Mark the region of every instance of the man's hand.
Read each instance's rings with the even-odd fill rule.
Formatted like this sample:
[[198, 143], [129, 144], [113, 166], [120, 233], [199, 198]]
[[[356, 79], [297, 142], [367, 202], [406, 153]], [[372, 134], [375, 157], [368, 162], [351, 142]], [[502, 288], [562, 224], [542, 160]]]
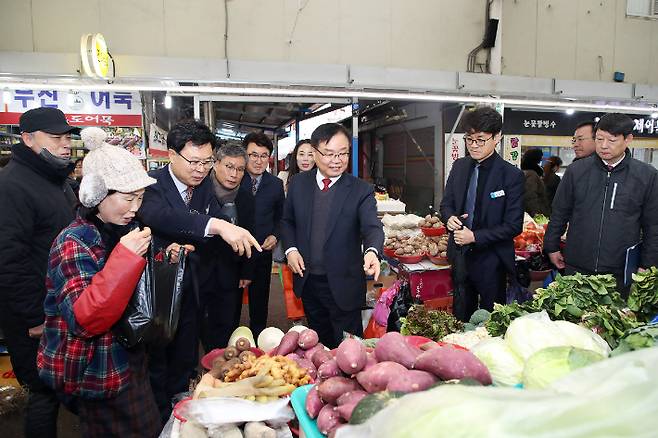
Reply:
[[262, 245], [262, 249], [265, 250], [273, 250], [277, 243], [277, 238], [273, 235], [269, 235], [265, 240], [263, 244]]
[[554, 265], [559, 269], [564, 269], [566, 265], [565, 266], [564, 258], [561, 252], [557, 251], [558, 252], [549, 253], [548, 255], [551, 262]]
[[451, 216], [448, 220], [447, 224], [446, 225], [449, 231], [453, 232], [462, 228], [463, 225], [462, 220], [466, 218], [469, 215], [465, 214], [460, 217], [455, 216]]
[[141, 257], [145, 254], [151, 242], [151, 232], [150, 228], [146, 227], [143, 230], [135, 229], [131, 231], [125, 235], [120, 239], [120, 243], [124, 246], [129, 250]]
[[214, 235], [218, 235], [232, 247], [233, 251], [237, 253], [241, 256], [245, 254], [249, 259], [251, 256], [251, 248], [252, 246], [262, 253], [262, 248], [253, 236], [245, 229], [220, 219], [213, 218], [210, 230], [210, 233]]
[[35, 327], [29, 328], [28, 332], [28, 336], [31, 338], [40, 338], [43, 332], [44, 328], [44, 324], [43, 323], [40, 325]]
[[181, 247], [185, 249], [186, 253], [189, 253], [195, 251], [195, 247], [189, 244], [183, 245], [176, 243], [172, 243], [166, 248], [165, 253], [168, 257], [171, 264], [177, 264], [179, 261]]
[[465, 227], [461, 229], [454, 231], [454, 237], [455, 243], [461, 246], [467, 245], [475, 242], [475, 237], [473, 231]]
[[373, 275], [376, 282], [380, 274], [380, 262], [376, 254], [371, 251], [369, 251], [364, 254], [364, 264], [363, 268], [366, 275]]
[[247, 287], [251, 284], [252, 280], [246, 279], [240, 279], [239, 282], [239, 289], [243, 289]]
[[299, 275], [303, 278], [303, 273], [305, 269], [304, 259], [298, 251], [295, 250], [288, 253], [286, 257], [287, 257], [288, 264], [292, 272]]

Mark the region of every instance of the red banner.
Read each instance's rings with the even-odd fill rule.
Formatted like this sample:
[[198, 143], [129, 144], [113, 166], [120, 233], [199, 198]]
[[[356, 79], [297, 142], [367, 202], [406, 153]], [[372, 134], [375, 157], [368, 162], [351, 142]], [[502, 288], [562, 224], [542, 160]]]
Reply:
[[[99, 126], [138, 127], [142, 126], [142, 115], [110, 114], [65, 114], [69, 124], [76, 126]], [[20, 117], [22, 113], [12, 112], [0, 112], [0, 125], [18, 125]]]

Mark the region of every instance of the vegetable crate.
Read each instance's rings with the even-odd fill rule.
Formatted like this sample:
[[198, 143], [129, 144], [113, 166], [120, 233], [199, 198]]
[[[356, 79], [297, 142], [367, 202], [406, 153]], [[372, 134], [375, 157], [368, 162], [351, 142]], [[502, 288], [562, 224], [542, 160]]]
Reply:
[[443, 297], [427, 300], [423, 302], [426, 308], [434, 310], [439, 310], [444, 311], [448, 313], [453, 313], [453, 299], [452, 295], [447, 297]]

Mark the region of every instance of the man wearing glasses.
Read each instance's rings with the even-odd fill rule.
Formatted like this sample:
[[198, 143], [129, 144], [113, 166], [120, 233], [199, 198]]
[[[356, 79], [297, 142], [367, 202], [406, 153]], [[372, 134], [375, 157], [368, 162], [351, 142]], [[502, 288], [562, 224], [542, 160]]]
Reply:
[[494, 149], [501, 139], [502, 117], [491, 107], [480, 107], [465, 114], [462, 121], [466, 145], [470, 156], [457, 160], [451, 170], [440, 207], [441, 216], [451, 234], [447, 255], [454, 263], [457, 246], [466, 252], [464, 258], [468, 275], [465, 312], [458, 317], [468, 319], [476, 309], [481, 308], [491, 311], [495, 302], [504, 304], [506, 300], [507, 276], [515, 274], [514, 237], [522, 231], [524, 211], [523, 207], [524, 175], [522, 171], [504, 160]]
[[573, 148], [575, 155], [574, 161], [587, 157], [595, 153], [596, 149], [595, 136], [595, 123], [590, 121], [586, 121], [577, 125], [572, 141]]
[[294, 292], [302, 300], [309, 327], [317, 331], [321, 342], [329, 348], [334, 348], [343, 340], [343, 331], [362, 336], [361, 308], [365, 305], [366, 275], [374, 275], [376, 280], [380, 271], [379, 255], [383, 247], [384, 235], [381, 222], [378, 218], [373, 186], [345, 172], [349, 163], [351, 135], [341, 124], [329, 123], [317, 127], [311, 137], [311, 144], [316, 150], [315, 157], [317, 168], [297, 175], [290, 184], [282, 221], [282, 235], [287, 261], [294, 275]]
[[[242, 289], [250, 285], [253, 274], [253, 259], [235, 254], [227, 243], [220, 241], [216, 246], [218, 265], [215, 280], [217, 285], [207, 297], [206, 310], [204, 317], [203, 343], [206, 351], [226, 347], [231, 333], [239, 326], [242, 300]], [[251, 231], [253, 230], [254, 216], [254, 197], [248, 192], [239, 188], [246, 171], [247, 153], [240, 145], [225, 145], [215, 150], [215, 164], [209, 178], [212, 183], [214, 193], [220, 208], [220, 214], [232, 223]]]
[[183, 284], [183, 294], [177, 331], [174, 339], [165, 348], [151, 348], [149, 364], [152, 387], [164, 422], [168, 420], [171, 410], [171, 399], [175, 395], [188, 390], [190, 380], [197, 375], [199, 331], [205, 298], [216, 285], [213, 281], [216, 261], [216, 256], [212, 249], [213, 236], [219, 236], [239, 255], [252, 256], [252, 246], [260, 250], [258, 243], [248, 231], [220, 217], [211, 181], [206, 178], [214, 164], [213, 151], [215, 136], [206, 125], [196, 121], [185, 121], [177, 124], [168, 132], [167, 143], [170, 164], [149, 174], [158, 182], [147, 188], [139, 215], [143, 222], [152, 229], [156, 251], [167, 247], [173, 242], [185, 243], [192, 252], [189, 256]]
[[253, 279], [248, 288], [250, 327], [255, 338], [266, 327], [267, 323], [270, 287], [272, 272], [272, 251], [279, 240], [279, 229], [285, 196], [282, 181], [268, 172], [269, 158], [273, 150], [273, 144], [269, 137], [261, 132], [255, 132], [247, 135], [243, 140], [242, 145], [248, 156], [245, 175], [242, 181], [240, 190], [246, 191], [254, 198], [255, 206], [254, 236], [262, 246], [263, 252], [257, 255], [253, 262]]
[[[613, 274], [617, 281], [617, 289], [624, 296], [628, 296], [630, 280], [624, 278], [627, 249], [643, 240], [639, 254], [639, 267], [644, 268], [658, 265], [658, 172], [655, 168], [632, 157], [629, 147], [633, 139], [634, 121], [625, 114], [611, 113], [603, 116], [596, 127], [596, 153], [574, 163], [568, 167], [555, 195], [551, 220], [544, 238], [544, 247], [551, 261], [557, 268], [564, 269], [568, 275], [578, 272], [585, 274]], [[569, 224], [564, 256], [560, 248], [560, 239]]]

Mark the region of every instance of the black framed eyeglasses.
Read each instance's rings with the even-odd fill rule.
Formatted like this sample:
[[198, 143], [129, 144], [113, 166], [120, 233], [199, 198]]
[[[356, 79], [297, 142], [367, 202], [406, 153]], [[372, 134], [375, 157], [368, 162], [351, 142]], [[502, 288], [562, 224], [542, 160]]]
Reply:
[[179, 152], [176, 153], [187, 162], [191, 167], [196, 168], [203, 167], [204, 169], [208, 169], [212, 167], [216, 161], [212, 158], [211, 158], [204, 160], [190, 160], [188, 159]]
[[486, 139], [483, 139], [479, 138], [475, 139], [471, 138], [466, 135], [464, 137], [465, 144], [469, 146], [473, 145], [474, 142], [477, 146], [482, 147], [486, 144], [486, 142], [494, 138], [494, 135]]
[[259, 159], [265, 161], [269, 159], [270, 155], [265, 153], [261, 154], [256, 153], [252, 152], [252, 153], [247, 154], [252, 161], [258, 161]]
[[334, 160], [336, 159], [342, 161], [348, 158], [350, 154], [350, 152], [333, 153], [324, 153], [318, 148], [314, 148], [321, 156], [330, 160]]

